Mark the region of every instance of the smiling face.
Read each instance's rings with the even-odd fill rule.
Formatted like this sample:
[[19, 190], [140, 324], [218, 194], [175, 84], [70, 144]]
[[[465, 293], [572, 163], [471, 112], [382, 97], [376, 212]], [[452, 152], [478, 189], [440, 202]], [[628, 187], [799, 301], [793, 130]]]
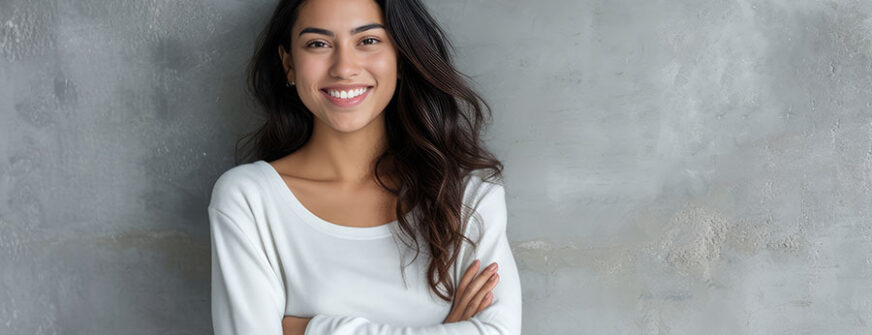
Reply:
[[382, 113], [394, 94], [397, 81], [397, 54], [385, 28], [380, 6], [371, 0], [308, 0], [300, 5], [298, 17], [292, 28], [291, 45], [288, 53], [280, 46], [278, 51], [290, 82], [295, 82], [295, 88], [305, 106], [314, 114], [316, 120], [339, 132], [352, 132], [360, 129], [383, 117]]

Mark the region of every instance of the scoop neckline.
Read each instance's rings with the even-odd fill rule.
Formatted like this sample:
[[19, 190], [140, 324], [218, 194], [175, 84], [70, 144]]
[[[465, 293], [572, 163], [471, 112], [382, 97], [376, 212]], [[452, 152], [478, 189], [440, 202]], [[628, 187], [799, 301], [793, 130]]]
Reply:
[[349, 239], [371, 239], [388, 237], [393, 235], [392, 228], [398, 224], [398, 220], [394, 220], [390, 222], [376, 226], [370, 227], [354, 227], [337, 224], [326, 220], [316, 215], [302, 204], [284, 180], [279, 172], [270, 164], [264, 160], [259, 160], [254, 162], [261, 165], [267, 170], [269, 170], [268, 174], [275, 183], [275, 186], [280, 188], [279, 193], [284, 195], [278, 197], [280, 201], [287, 204], [303, 221], [315, 228], [325, 233], [338, 237]]

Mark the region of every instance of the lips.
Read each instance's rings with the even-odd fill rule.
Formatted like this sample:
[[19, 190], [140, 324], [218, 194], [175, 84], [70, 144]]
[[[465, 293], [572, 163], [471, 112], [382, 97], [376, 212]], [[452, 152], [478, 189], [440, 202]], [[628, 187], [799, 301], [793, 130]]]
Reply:
[[333, 104], [340, 107], [351, 107], [360, 104], [368, 95], [374, 86], [358, 85], [338, 85], [336, 86], [331, 86], [320, 89], [321, 93]]

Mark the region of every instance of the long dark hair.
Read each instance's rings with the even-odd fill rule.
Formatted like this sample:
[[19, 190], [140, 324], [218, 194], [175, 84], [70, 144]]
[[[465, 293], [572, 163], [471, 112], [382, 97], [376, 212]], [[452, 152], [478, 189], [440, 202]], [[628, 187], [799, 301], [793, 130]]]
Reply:
[[[493, 154], [484, 148], [480, 136], [486, 121], [491, 117], [489, 105], [467, 84], [466, 77], [454, 68], [452, 59], [453, 47], [437, 23], [418, 0], [375, 0], [383, 12], [386, 29], [398, 52], [398, 72], [400, 76], [395, 93], [384, 111], [389, 148], [376, 159], [374, 174], [379, 184], [397, 197], [396, 217], [407, 247], [413, 245], [406, 238], [414, 242], [417, 257], [421, 250], [416, 231], [424, 239], [431, 258], [427, 271], [428, 282], [432, 291], [443, 300], [451, 301], [456, 289], [451, 280], [450, 272], [464, 240], [476, 247], [475, 243], [464, 235], [463, 196], [465, 178], [475, 170], [485, 171], [484, 180], [502, 180], [503, 165]], [[285, 86], [286, 78], [277, 50], [280, 45], [290, 50], [291, 32], [301, 0], [280, 0], [258, 41], [248, 69], [248, 88], [265, 114], [265, 121], [261, 127], [249, 135], [243, 150], [246, 154], [241, 160], [237, 153], [237, 163], [279, 159], [302, 147], [312, 135], [313, 115], [304, 105], [296, 91]], [[379, 164], [391, 157], [397, 180], [396, 190], [386, 186], [379, 176]], [[403, 214], [418, 206], [417, 216], [410, 222]], [[438, 288], [444, 286], [445, 294]]]

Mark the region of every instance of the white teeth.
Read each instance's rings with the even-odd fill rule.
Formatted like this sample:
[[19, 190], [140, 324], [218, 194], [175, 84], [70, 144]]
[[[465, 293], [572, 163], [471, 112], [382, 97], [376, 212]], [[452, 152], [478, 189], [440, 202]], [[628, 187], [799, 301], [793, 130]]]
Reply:
[[347, 91], [332, 90], [328, 90], [328, 94], [334, 97], [344, 99], [348, 99], [353, 98], [366, 92], [369, 88], [360, 88], [356, 89]]

